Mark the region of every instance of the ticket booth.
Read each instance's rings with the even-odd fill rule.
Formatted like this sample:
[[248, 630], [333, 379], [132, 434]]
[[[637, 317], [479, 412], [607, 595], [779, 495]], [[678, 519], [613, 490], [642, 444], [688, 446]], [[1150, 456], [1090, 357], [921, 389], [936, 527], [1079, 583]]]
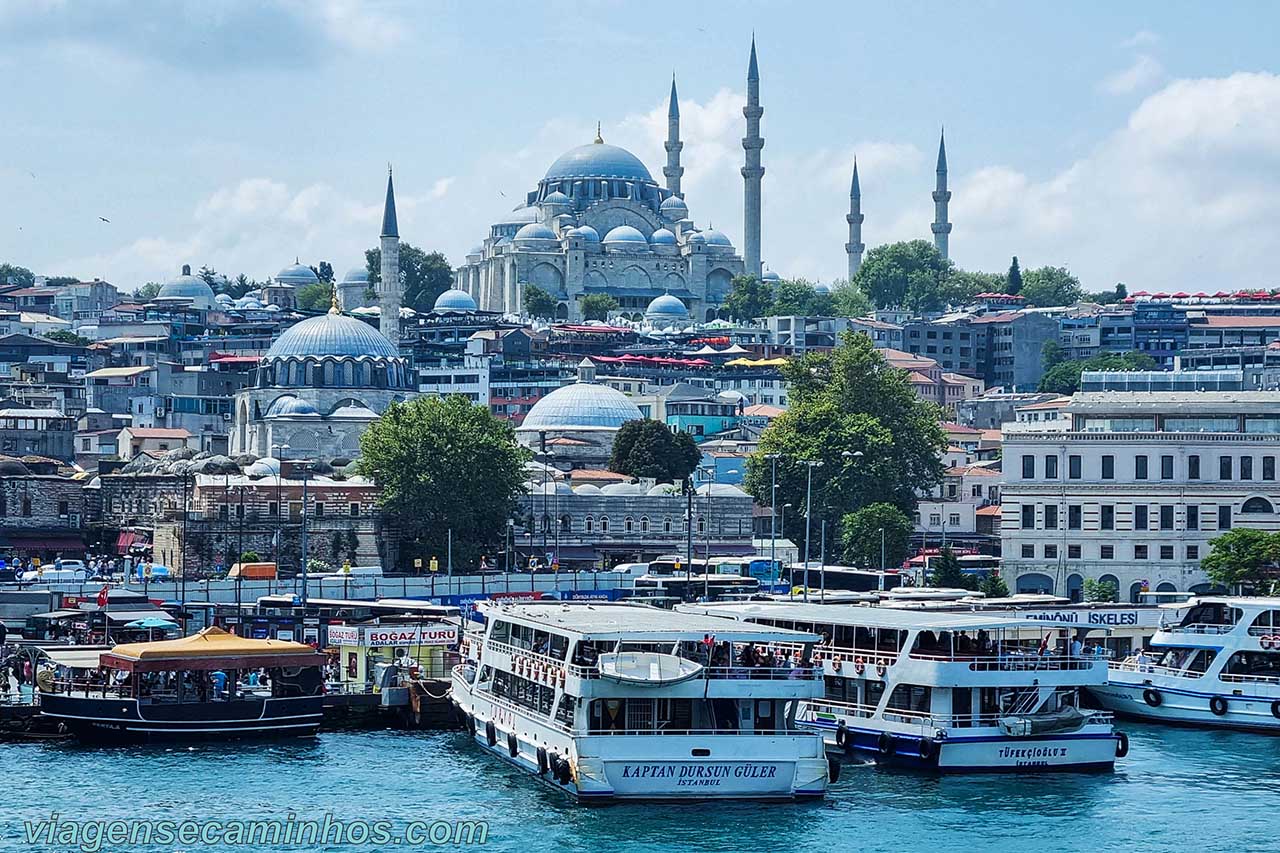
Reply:
[[379, 664], [391, 664], [409, 659], [412, 672], [420, 679], [446, 679], [457, 660], [456, 649], [459, 637], [458, 625], [446, 622], [435, 622], [423, 624], [403, 625], [328, 625], [328, 647], [338, 649], [339, 681], [347, 692], [361, 692], [375, 688]]

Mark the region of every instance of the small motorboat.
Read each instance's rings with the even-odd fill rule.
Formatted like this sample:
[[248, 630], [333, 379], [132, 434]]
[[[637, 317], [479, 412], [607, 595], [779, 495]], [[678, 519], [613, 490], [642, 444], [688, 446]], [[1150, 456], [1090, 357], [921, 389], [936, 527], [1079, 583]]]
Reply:
[[705, 669], [701, 664], [673, 654], [641, 651], [627, 651], [623, 652], [600, 654], [598, 662], [600, 677], [620, 683], [647, 686], [669, 685], [682, 682], [696, 677]]

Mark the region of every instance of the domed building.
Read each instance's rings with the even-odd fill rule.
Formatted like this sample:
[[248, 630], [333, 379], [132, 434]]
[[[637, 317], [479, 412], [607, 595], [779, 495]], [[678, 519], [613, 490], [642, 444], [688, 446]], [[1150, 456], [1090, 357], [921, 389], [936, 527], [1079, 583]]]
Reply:
[[175, 307], [189, 307], [203, 311], [218, 310], [220, 306], [211, 287], [202, 279], [191, 274], [190, 265], [183, 265], [180, 275], [163, 284], [152, 301], [159, 303], [168, 303]]
[[669, 294], [664, 294], [654, 298], [645, 309], [645, 319], [658, 328], [682, 327], [689, 322], [689, 311], [683, 302], [676, 297]]
[[[693, 224], [671, 163], [663, 171], [667, 185], [659, 185], [643, 162], [627, 149], [608, 143], [598, 133], [595, 142], [570, 149], [552, 163], [539, 183], [513, 212], [492, 226], [484, 242], [470, 253], [455, 274], [456, 287], [471, 295], [480, 310], [522, 314], [524, 288], [535, 284], [556, 298], [556, 320], [582, 321], [581, 301], [589, 294], [609, 294], [618, 301], [621, 315], [639, 321], [653, 300], [668, 294], [685, 306], [686, 318], [716, 319], [734, 277], [744, 272], [744, 262], [727, 236], [718, 231], [699, 232]], [[670, 110], [678, 138], [678, 106], [673, 85]]]
[[342, 311], [349, 312], [357, 308], [369, 307], [375, 301], [368, 298], [369, 286], [369, 275], [366, 267], [362, 265], [349, 269], [337, 286], [339, 306]]
[[628, 421], [644, 419], [643, 413], [627, 396], [615, 389], [595, 382], [595, 365], [585, 357], [578, 367], [578, 382], [556, 389], [536, 402], [516, 431], [517, 441], [528, 448], [540, 449], [544, 440], [554, 442], [556, 466], [562, 468], [605, 467], [611, 454], [614, 438], [619, 428]]
[[280, 445], [287, 445], [286, 458], [358, 456], [360, 434], [393, 402], [414, 397], [414, 385], [408, 361], [400, 356], [396, 346], [371, 325], [340, 313], [336, 301], [327, 314], [309, 318], [289, 328], [274, 342], [257, 367], [254, 383], [236, 394], [230, 447], [232, 454], [249, 453], [259, 456], [276, 456]]

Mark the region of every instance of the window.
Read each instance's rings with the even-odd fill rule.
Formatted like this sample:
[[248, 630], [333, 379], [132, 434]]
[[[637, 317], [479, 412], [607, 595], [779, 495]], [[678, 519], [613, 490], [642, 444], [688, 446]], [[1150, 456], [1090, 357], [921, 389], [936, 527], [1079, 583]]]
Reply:
[[608, 533], [609, 529], [609, 520], [607, 516], [601, 516], [599, 521], [600, 533]]
[[1079, 505], [1070, 505], [1068, 508], [1068, 529], [1077, 530], [1081, 529], [1082, 525], [1082, 507]]
[[640, 520], [640, 532], [644, 534], [649, 533], [650, 528], [650, 524], [649, 520], [647, 516], [642, 516]]
[[1239, 475], [1240, 480], [1253, 480], [1253, 458], [1246, 456], [1240, 458]]
[[1135, 456], [1135, 473], [1134, 475], [1136, 480], [1144, 480], [1148, 479], [1148, 457], [1144, 455]]
[[1255, 496], [1248, 499], [1243, 503], [1241, 513], [1258, 514], [1269, 514], [1274, 511], [1270, 502], [1265, 498], [1259, 496]]
[[1035, 509], [1034, 505], [1024, 503], [1021, 507], [1021, 529], [1027, 530], [1034, 529], [1035, 513]]
[[1031, 455], [1024, 455], [1022, 458], [1022, 479], [1035, 479], [1035, 457]]
[[1174, 559], [1174, 546], [1170, 545], [1162, 545], [1160, 548], [1160, 560], [1170, 560]]
[[1274, 481], [1276, 478], [1276, 470], [1275, 457], [1271, 456], [1265, 456], [1262, 461], [1262, 479], [1268, 481]]
[[700, 534], [704, 533], [706, 529], [706, 519], [700, 516], [697, 521], [697, 532]]
[[1148, 546], [1144, 545], [1134, 545], [1134, 560], [1148, 560]]
[[1221, 456], [1219, 460], [1219, 480], [1232, 480], [1232, 457], [1226, 456]]
[[1195, 560], [1199, 559], [1199, 545], [1188, 545], [1186, 548], [1186, 560]]
[[1101, 459], [1101, 478], [1105, 480], [1110, 480], [1115, 479], [1115, 457], [1112, 455], [1104, 455]]
[[1043, 546], [1044, 558], [1047, 559], [1056, 559], [1058, 555], [1057, 550], [1057, 546], [1052, 544], [1047, 544]]
[[592, 516], [589, 515], [585, 517], [584, 524], [584, 531], [587, 533], [591, 533], [594, 531], [595, 521]]
[[1149, 510], [1147, 505], [1143, 504], [1134, 505], [1133, 530], [1148, 530]]
[[349, 516], [354, 518], [359, 517], [360, 513], [360, 504], [357, 502], [349, 502]]
[[268, 504], [268, 515], [274, 517], [279, 515], [279, 503], [276, 501], [270, 501]]
[[959, 513], [950, 513], [948, 521], [949, 525], [957, 529], [961, 524], [961, 517]]
[[1021, 547], [1021, 556], [1024, 558], [1034, 558], [1034, 546], [1029, 544], [1023, 544]]
[[1081, 545], [1067, 545], [1067, 555], [1068, 559], [1080, 559], [1081, 555]]
[[1058, 509], [1057, 505], [1045, 505], [1044, 512], [1044, 527], [1048, 530], [1055, 530], [1058, 526]]
[[1199, 505], [1188, 505], [1186, 508], [1186, 530], [1199, 530]]
[[1219, 530], [1226, 530], [1231, 528], [1231, 509], [1230, 505], [1220, 505], [1217, 512], [1218, 518], [1218, 523], [1217, 525]]
[[1050, 455], [1045, 457], [1044, 462], [1044, 473], [1045, 479], [1058, 479], [1058, 457]]
[[1110, 560], [1114, 559], [1114, 545], [1100, 545], [1100, 559], [1106, 560]]
[[1174, 530], [1174, 507], [1171, 505], [1165, 505], [1159, 507], [1160, 527], [1161, 530]]
[[1082, 478], [1082, 463], [1081, 456], [1077, 455], [1070, 455], [1068, 458], [1068, 477], [1073, 480], [1078, 480]]
[[1100, 522], [1100, 528], [1103, 530], [1115, 530], [1115, 525], [1114, 517], [1115, 515], [1115, 509], [1113, 505], [1101, 505]]
[[633, 532], [634, 526], [634, 522], [632, 516], [626, 516], [624, 519], [624, 532], [629, 534]]
[[1189, 480], [1196, 480], [1200, 479], [1200, 459], [1199, 455], [1190, 455], [1187, 459], [1187, 476]]
[[1161, 479], [1166, 480], [1170, 480], [1174, 478], [1174, 457], [1171, 455], [1163, 455], [1161, 458]]
[[672, 521], [670, 517], [664, 517], [663, 524], [663, 532], [668, 534], [672, 532]]
[[325, 517], [326, 507], [324, 502], [317, 501], [314, 506], [315, 512], [315, 517]]
[[930, 527], [940, 527], [942, 523], [942, 517], [941, 513], [930, 513]]

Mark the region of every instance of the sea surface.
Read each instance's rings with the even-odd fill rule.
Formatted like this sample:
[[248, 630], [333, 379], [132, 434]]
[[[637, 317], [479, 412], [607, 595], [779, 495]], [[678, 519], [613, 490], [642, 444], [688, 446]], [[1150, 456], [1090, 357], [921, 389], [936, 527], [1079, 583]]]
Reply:
[[[935, 777], [849, 764], [825, 802], [801, 804], [701, 803], [577, 806], [473, 745], [460, 732], [329, 732], [310, 742], [233, 743], [186, 747], [87, 748], [66, 744], [0, 744], [0, 849], [33, 851], [96, 848], [28, 839], [23, 822], [46, 820], [55, 812], [60, 820], [281, 821], [389, 821], [398, 832], [407, 821], [486, 821], [488, 838], [478, 848], [526, 853], [740, 851], [1025, 851], [1272, 851], [1280, 799], [1280, 738], [1125, 723], [1132, 749], [1112, 773]], [[353, 850], [460, 849], [452, 840], [440, 845], [352, 844], [324, 844], [100, 844], [102, 850]]]

